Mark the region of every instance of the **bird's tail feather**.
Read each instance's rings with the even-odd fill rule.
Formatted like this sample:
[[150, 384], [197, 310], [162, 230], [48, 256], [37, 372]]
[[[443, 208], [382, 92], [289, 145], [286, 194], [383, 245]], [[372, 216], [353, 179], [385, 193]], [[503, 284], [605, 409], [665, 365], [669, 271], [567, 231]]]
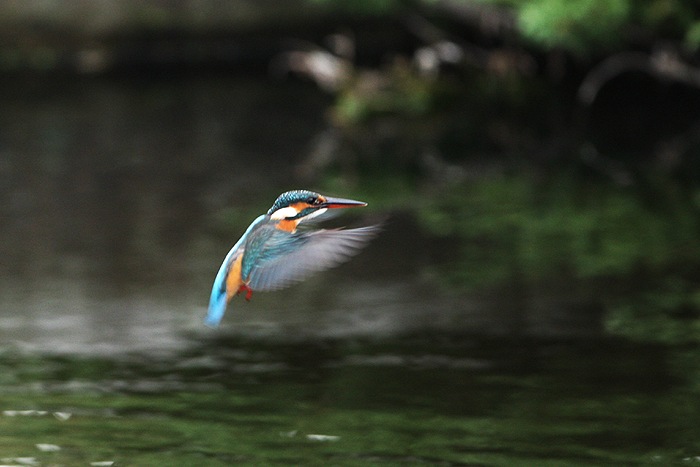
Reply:
[[225, 312], [227, 305], [227, 300], [226, 279], [228, 267], [228, 261], [225, 260], [218, 272], [213, 285], [209, 303], [208, 312], [205, 320], [205, 324], [211, 327], [217, 327], [221, 320]]

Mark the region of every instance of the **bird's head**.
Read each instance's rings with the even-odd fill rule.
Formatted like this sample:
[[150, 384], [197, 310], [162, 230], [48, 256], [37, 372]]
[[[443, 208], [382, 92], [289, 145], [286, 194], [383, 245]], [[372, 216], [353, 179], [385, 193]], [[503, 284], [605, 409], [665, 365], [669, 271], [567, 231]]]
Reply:
[[367, 203], [353, 200], [329, 197], [307, 190], [294, 190], [283, 193], [279, 196], [267, 213], [272, 219], [298, 222], [312, 218], [322, 214], [328, 209], [356, 207], [366, 206]]

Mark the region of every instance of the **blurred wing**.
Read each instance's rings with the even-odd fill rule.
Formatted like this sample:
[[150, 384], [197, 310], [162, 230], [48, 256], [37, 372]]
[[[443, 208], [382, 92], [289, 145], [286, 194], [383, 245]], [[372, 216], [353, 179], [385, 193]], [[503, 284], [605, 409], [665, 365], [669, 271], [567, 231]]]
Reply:
[[379, 230], [378, 226], [368, 226], [360, 228], [343, 230], [324, 230], [293, 234], [279, 230], [274, 227], [258, 256], [254, 266], [250, 269], [249, 286], [255, 291], [267, 291], [281, 289], [295, 282], [301, 281], [313, 273], [333, 267], [345, 261], [358, 252]]

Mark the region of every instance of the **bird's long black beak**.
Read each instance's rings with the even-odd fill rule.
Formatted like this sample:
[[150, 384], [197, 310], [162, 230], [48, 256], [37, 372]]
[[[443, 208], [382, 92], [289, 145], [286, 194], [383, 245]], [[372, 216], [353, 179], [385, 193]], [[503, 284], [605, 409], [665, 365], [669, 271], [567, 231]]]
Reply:
[[367, 205], [367, 203], [360, 201], [353, 200], [340, 198], [326, 197], [326, 201], [320, 206], [322, 207], [332, 209], [339, 208], [362, 207]]

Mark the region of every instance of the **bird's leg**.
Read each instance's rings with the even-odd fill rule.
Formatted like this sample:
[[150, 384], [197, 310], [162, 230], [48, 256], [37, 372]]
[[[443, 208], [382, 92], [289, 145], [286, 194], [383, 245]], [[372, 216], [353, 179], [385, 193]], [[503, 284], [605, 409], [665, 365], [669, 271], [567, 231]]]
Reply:
[[252, 297], [253, 290], [245, 283], [241, 284], [236, 294], [238, 294], [244, 291], [246, 292], [245, 299], [249, 302]]

